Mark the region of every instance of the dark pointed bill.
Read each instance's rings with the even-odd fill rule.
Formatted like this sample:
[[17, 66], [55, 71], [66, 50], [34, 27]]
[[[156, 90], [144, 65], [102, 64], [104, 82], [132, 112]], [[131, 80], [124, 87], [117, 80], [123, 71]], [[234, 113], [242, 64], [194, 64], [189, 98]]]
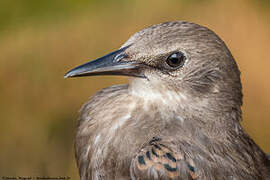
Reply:
[[123, 75], [128, 76], [143, 77], [145, 76], [141, 73], [140, 68], [144, 65], [133, 61], [121, 61], [125, 58], [127, 58], [127, 53], [126, 55], [125, 50], [129, 47], [125, 47], [104, 56], [95, 60], [88, 62], [77, 67], [73, 69], [66, 73], [64, 77], [66, 78], [75, 77], [89, 76], [102, 75]]

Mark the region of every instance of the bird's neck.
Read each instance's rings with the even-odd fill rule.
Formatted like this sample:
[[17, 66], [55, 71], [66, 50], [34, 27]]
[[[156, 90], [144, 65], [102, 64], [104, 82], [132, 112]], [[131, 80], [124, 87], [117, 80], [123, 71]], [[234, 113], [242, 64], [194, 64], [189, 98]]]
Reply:
[[146, 79], [140, 79], [136, 78], [131, 80], [129, 86], [128, 90], [133, 99], [137, 99], [141, 104], [146, 112], [149, 111], [154, 111], [158, 112], [165, 121], [173, 121], [178, 120], [183, 123], [183, 127], [188, 124], [192, 124], [192, 126], [198, 126], [194, 128], [200, 128], [209, 132], [210, 134], [212, 130], [215, 134], [224, 129], [224, 133], [231, 133], [228, 131], [233, 131], [237, 130], [242, 129], [240, 125], [241, 115], [241, 106], [233, 103], [231, 104], [226, 104], [227, 100], [228, 99], [220, 98], [217, 96], [213, 97], [209, 96], [205, 97], [197, 97], [184, 92], [185, 91], [180, 92], [168, 89], [167, 87], [157, 81], [158, 82], [150, 82]]

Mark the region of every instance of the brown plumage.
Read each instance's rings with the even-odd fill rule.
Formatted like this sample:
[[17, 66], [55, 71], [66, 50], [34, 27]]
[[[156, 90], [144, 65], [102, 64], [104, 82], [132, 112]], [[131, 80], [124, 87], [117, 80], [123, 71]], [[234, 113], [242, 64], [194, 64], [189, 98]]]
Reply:
[[172, 179], [183, 180], [189, 179], [208, 180], [218, 179], [223, 180], [253, 180], [270, 179], [270, 161], [267, 156], [246, 133], [240, 124], [241, 119], [242, 91], [239, 71], [235, 60], [222, 40], [213, 32], [207, 28], [193, 23], [179, 21], [159, 24], [145, 29], [135, 34], [118, 50], [108, 55], [80, 66], [67, 73], [66, 77], [98, 75], [123, 75], [130, 76], [129, 84], [113, 86], [102, 90], [97, 93], [82, 107], [76, 133], [75, 144], [76, 159], [81, 179], [85, 180], [92, 179], [99, 180], [116, 179], [121, 180], [128, 179], [145, 180], [149, 179], [162, 180]]

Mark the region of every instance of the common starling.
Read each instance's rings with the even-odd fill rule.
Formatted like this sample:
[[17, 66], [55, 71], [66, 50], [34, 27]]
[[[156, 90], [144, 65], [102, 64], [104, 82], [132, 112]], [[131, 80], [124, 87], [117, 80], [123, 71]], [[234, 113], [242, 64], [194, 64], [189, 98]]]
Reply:
[[130, 179], [135, 180], [166, 180], [170, 179], [185, 180], [189, 179], [208, 180], [257, 180], [270, 179], [270, 159], [248, 135], [240, 124], [241, 120], [242, 90], [240, 78], [240, 72], [231, 53], [222, 40], [212, 31], [205, 27], [189, 22], [178, 21], [176, 22], [167, 22], [149, 27], [136, 33], [119, 49], [105, 56], [77, 67], [67, 73], [64, 77], [71, 77], [101, 75], [124, 75], [129, 77], [129, 84], [112, 86], [99, 91], [84, 104], [81, 110], [75, 137], [75, 153], [80, 176], [82, 180], [109, 180], [113, 179], [120, 180]]

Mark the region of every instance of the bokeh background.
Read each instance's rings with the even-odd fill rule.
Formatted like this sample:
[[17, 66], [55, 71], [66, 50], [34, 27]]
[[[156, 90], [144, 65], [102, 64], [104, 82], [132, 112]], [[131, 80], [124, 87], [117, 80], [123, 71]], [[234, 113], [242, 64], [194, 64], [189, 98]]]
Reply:
[[270, 4], [268, 0], [132, 0], [48, 0], [44, 1], [30, 0], [0, 0], [0, 116], [0, 176], [69, 176], [73, 179], [79, 179], [75, 162], [73, 145], [76, 120], [80, 106], [99, 89], [115, 84], [128, 82], [124, 77], [98, 77], [71, 79], [64, 79], [63, 75], [69, 69], [90, 59], [94, 59], [120, 47], [133, 33], [147, 26], [165, 21], [178, 20], [187, 20], [207, 26], [221, 36], [231, 50], [241, 69], [244, 95], [243, 116], [243, 125], [252, 138], [266, 151], [270, 153], [270, 54]]

